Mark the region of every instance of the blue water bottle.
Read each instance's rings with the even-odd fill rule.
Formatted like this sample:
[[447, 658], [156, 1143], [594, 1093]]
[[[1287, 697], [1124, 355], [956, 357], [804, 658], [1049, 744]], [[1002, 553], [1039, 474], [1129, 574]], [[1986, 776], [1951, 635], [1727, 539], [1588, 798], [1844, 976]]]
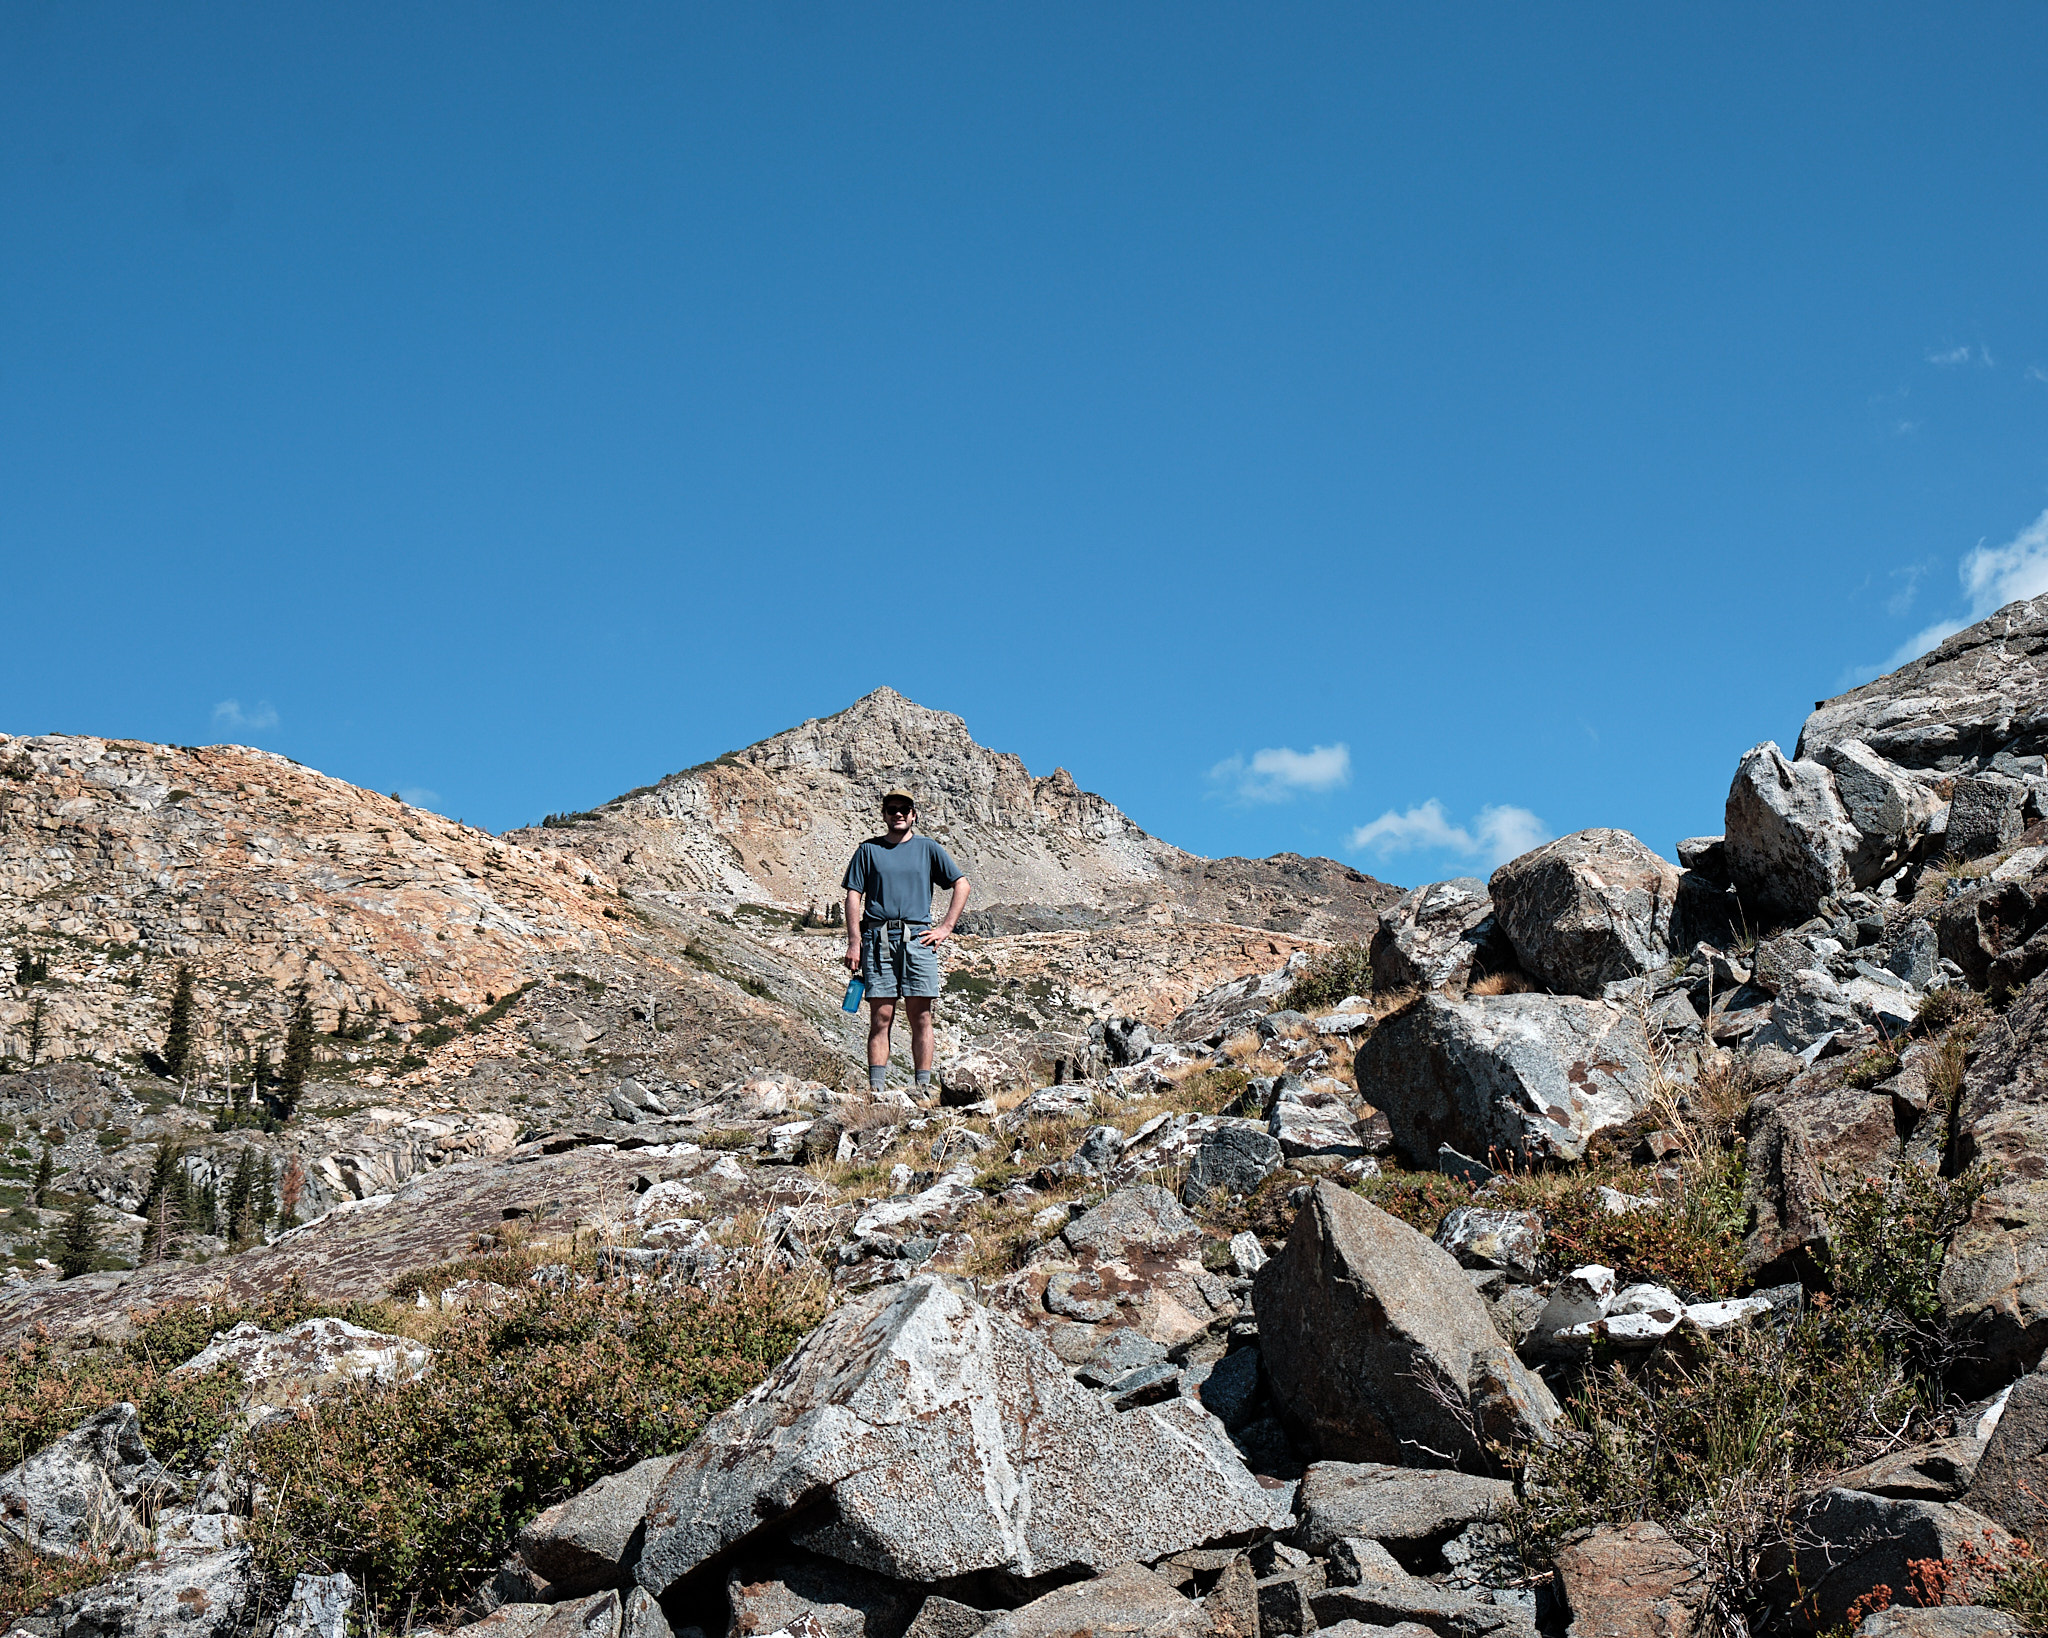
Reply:
[[856, 975], [850, 979], [842, 1006], [844, 1013], [857, 1014], [861, 1006], [865, 990], [865, 981], [861, 976]]

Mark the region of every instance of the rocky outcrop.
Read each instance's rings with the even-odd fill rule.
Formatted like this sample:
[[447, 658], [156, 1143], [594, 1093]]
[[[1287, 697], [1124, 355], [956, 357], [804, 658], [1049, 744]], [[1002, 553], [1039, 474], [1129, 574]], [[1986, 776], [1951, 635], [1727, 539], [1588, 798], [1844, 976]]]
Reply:
[[52, 1611], [55, 1630], [70, 1638], [228, 1638], [248, 1632], [259, 1581], [247, 1548], [235, 1547], [200, 1554], [167, 1554], [129, 1569], [109, 1582], [60, 1598]]
[[122, 1402], [104, 1410], [0, 1476], [0, 1537], [40, 1553], [74, 1559], [100, 1553], [113, 1558], [147, 1546], [156, 1509], [178, 1490], [174, 1479], [151, 1457], [142, 1440], [137, 1406]]
[[1486, 1439], [1519, 1441], [1543, 1438], [1558, 1412], [1550, 1391], [1503, 1346], [1484, 1306], [1454, 1258], [1416, 1231], [1350, 1193], [1325, 1182], [1317, 1184], [1296, 1218], [1284, 1250], [1257, 1274], [1253, 1291], [1265, 1368], [1281, 1411], [1309, 1453], [1325, 1459], [1484, 1469]]
[[1498, 924], [1486, 884], [1475, 878], [1460, 878], [1416, 888], [1378, 914], [1368, 951], [1373, 987], [1379, 992], [1449, 989], [1462, 992], [1474, 976], [1511, 966], [1514, 954]]
[[1955, 1117], [1956, 1135], [1945, 1164], [1952, 1169], [1981, 1163], [1989, 1184], [1968, 1222], [1954, 1236], [1939, 1280], [1944, 1317], [1970, 1331], [1975, 1355], [1963, 1371], [1968, 1386], [1989, 1389], [2032, 1366], [2048, 1345], [2048, 1181], [2041, 1158], [2048, 1155], [2048, 974], [2034, 980], [2006, 1012], [1999, 1028], [1987, 1032], [1965, 1076]]
[[1680, 872], [1625, 831], [1596, 828], [1559, 838], [1500, 867], [1488, 885], [1500, 926], [1512, 945], [1522, 969], [1554, 991], [1598, 997], [1604, 985], [1663, 967], [1671, 960]]
[[1963, 1501], [2027, 1542], [2037, 1553], [2048, 1549], [2048, 1377], [2037, 1372], [2021, 1378], [2009, 1391], [1997, 1425], [1977, 1462]]
[[1787, 760], [1774, 742], [1764, 742], [1743, 755], [1726, 802], [1725, 849], [1731, 879], [1753, 921], [1765, 925], [1809, 917], [1823, 899], [1854, 886], [1849, 863], [1863, 850], [1863, 840], [1840, 802], [1832, 775], [1816, 762]]
[[[473, 1007], [516, 988], [558, 959], [610, 947], [615, 887], [593, 864], [510, 844], [396, 799], [356, 788], [269, 753], [233, 745], [194, 749], [72, 736], [0, 737], [0, 758], [13, 772], [0, 786], [0, 902], [16, 906], [15, 936], [61, 938], [79, 950], [61, 990], [45, 995], [43, 1055], [98, 1055], [102, 1062], [160, 1047], [177, 962], [191, 962], [208, 986], [211, 1007], [246, 1034], [281, 1042], [292, 987], [306, 985], [322, 1027], [333, 1027], [341, 1010], [406, 1022], [443, 997]], [[25, 1062], [29, 996], [0, 997], [0, 1051]]]
[[1396, 1146], [1411, 1164], [1433, 1169], [1441, 1146], [1482, 1159], [1492, 1151], [1532, 1160], [1576, 1160], [1595, 1133], [1633, 1119], [1648, 1098], [1656, 1070], [1641, 1015], [1617, 1003], [1573, 997], [1522, 994], [1455, 998], [1427, 995], [1382, 1024], [1353, 1058], [1358, 1094], [1388, 1117]]
[[389, 1382], [411, 1380], [427, 1371], [432, 1351], [413, 1339], [370, 1331], [337, 1318], [322, 1316], [305, 1320], [281, 1333], [267, 1332], [249, 1320], [215, 1336], [202, 1351], [173, 1370], [173, 1377], [231, 1368], [239, 1374], [246, 1394], [266, 1405], [285, 1407], [301, 1405], [332, 1385], [352, 1381]]
[[1955, 772], [1986, 763], [2000, 750], [2021, 756], [2048, 752], [2048, 596], [2006, 605], [1984, 620], [1952, 636], [1928, 654], [1868, 684], [1818, 705], [1802, 726], [1796, 755], [1810, 758], [1822, 747], [1859, 739], [1889, 761], [1908, 768]]
[[767, 1527], [779, 1526], [798, 1547], [903, 1581], [932, 1582], [988, 1569], [1026, 1578], [1146, 1561], [1210, 1542], [1246, 1538], [1273, 1521], [1276, 1499], [1249, 1475], [1214, 1420], [1184, 1399], [1120, 1413], [1074, 1382], [1038, 1339], [930, 1275], [853, 1298], [837, 1309], [764, 1384], [710, 1423], [655, 1491], [635, 1580], [657, 1596]]

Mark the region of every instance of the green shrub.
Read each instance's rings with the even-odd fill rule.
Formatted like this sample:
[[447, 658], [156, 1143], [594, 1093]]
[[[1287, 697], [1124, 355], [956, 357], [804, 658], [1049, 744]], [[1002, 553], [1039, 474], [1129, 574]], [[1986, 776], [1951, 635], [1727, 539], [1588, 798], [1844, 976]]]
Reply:
[[1312, 1013], [1329, 1009], [1348, 995], [1369, 995], [1371, 986], [1371, 970], [1366, 946], [1361, 943], [1346, 943], [1315, 957], [1278, 1000], [1276, 1009]]
[[268, 1424], [250, 1435], [243, 1466], [277, 1503], [256, 1520], [252, 1543], [263, 1569], [285, 1586], [301, 1571], [346, 1572], [395, 1620], [417, 1596], [421, 1614], [451, 1614], [500, 1563], [517, 1529], [543, 1508], [649, 1456], [683, 1449], [710, 1417], [759, 1382], [824, 1314], [824, 1289], [810, 1280], [762, 1276], [714, 1293], [634, 1294], [613, 1283], [570, 1292], [528, 1288], [501, 1312], [464, 1314], [437, 1333], [434, 1370], [414, 1383], [352, 1387], [300, 1414]]

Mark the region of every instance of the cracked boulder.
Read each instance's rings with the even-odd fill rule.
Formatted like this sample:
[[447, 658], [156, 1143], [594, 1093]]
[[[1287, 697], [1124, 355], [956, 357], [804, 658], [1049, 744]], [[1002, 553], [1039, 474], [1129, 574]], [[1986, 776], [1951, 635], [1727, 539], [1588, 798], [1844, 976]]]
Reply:
[[770, 1378], [708, 1425], [653, 1493], [635, 1579], [657, 1597], [771, 1530], [798, 1548], [900, 1581], [931, 1582], [995, 1570], [1023, 1580], [1108, 1569], [1213, 1543], [1247, 1540], [1285, 1514], [1285, 1491], [1268, 1491], [1246, 1470], [1218, 1422], [1186, 1398], [1120, 1412], [1075, 1382], [1036, 1337], [933, 1275], [854, 1296], [835, 1310]]
[[1298, 1214], [1284, 1250], [1259, 1271], [1253, 1287], [1264, 1367], [1282, 1414], [1312, 1457], [1411, 1466], [1484, 1468], [1488, 1440], [1519, 1442], [1544, 1439], [1559, 1410], [1548, 1388], [1504, 1346], [1486, 1308], [1455, 1258], [1419, 1233], [1347, 1191], [1326, 1182], [1317, 1184]]
[[1483, 1159], [1494, 1151], [1530, 1162], [1581, 1160], [1594, 1133], [1631, 1120], [1647, 1104], [1656, 1071], [1641, 1014], [1617, 1003], [1566, 996], [1518, 994], [1467, 998], [1427, 995], [1383, 1023], [1353, 1059], [1359, 1095], [1388, 1118], [1395, 1145], [1411, 1165], [1433, 1170], [1441, 1147]]
[[1554, 991], [1596, 998], [1604, 985], [1658, 969], [1670, 963], [1681, 872], [1624, 830], [1591, 829], [1560, 838], [1508, 862], [1493, 874], [1489, 886], [1497, 917], [1523, 970]]
[[1475, 976], [1513, 965], [1513, 953], [1498, 925], [1486, 884], [1475, 878], [1460, 878], [1418, 887], [1380, 913], [1367, 952], [1375, 991], [1464, 989]]
[[1833, 774], [1816, 762], [1787, 760], [1774, 742], [1764, 742], [1743, 755], [1726, 801], [1725, 848], [1731, 879], [1754, 923], [1796, 921], [1814, 914], [1821, 900], [1853, 886], [1850, 864], [1865, 845], [1837, 793]]

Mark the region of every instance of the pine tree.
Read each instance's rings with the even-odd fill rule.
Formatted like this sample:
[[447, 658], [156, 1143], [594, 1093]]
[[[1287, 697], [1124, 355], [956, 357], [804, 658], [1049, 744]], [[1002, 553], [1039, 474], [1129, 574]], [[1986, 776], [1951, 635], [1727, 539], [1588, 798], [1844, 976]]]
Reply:
[[254, 1223], [260, 1229], [271, 1223], [277, 1212], [277, 1176], [274, 1157], [266, 1156], [261, 1173], [256, 1179], [252, 1212]]
[[100, 1256], [99, 1226], [92, 1214], [90, 1197], [81, 1192], [62, 1226], [56, 1262], [64, 1278], [72, 1278], [90, 1271]]
[[291, 1119], [313, 1066], [316, 1034], [311, 1001], [302, 988], [298, 993], [286, 1039], [283, 1064], [278, 1079], [279, 1102], [284, 1119]]
[[193, 1210], [189, 1181], [184, 1170], [182, 1148], [166, 1142], [158, 1145], [141, 1212], [147, 1223], [143, 1244], [143, 1262], [164, 1261], [174, 1254], [184, 1229], [191, 1223]]
[[163, 1054], [171, 1079], [183, 1079], [191, 1057], [195, 1004], [193, 983], [189, 967], [181, 964], [171, 1002]]
[[38, 1209], [45, 1207], [54, 1175], [54, 1163], [52, 1149], [46, 1141], [35, 1173], [31, 1193], [31, 1203]]
[[45, 1000], [39, 995], [32, 1003], [28, 1025], [28, 1067], [32, 1069], [37, 1066], [46, 1042], [44, 1021], [45, 1013]]
[[336, 1025], [332, 1033], [334, 1038], [341, 1040], [346, 1040], [350, 1039], [349, 1007], [345, 1004], [339, 1008]]
[[200, 1192], [195, 1203], [195, 1220], [207, 1235], [218, 1235], [220, 1231], [220, 1203], [217, 1183], [210, 1180]]
[[253, 1150], [243, 1148], [229, 1186], [226, 1202], [227, 1234], [232, 1244], [240, 1247], [252, 1237], [252, 1215], [255, 1174]]

